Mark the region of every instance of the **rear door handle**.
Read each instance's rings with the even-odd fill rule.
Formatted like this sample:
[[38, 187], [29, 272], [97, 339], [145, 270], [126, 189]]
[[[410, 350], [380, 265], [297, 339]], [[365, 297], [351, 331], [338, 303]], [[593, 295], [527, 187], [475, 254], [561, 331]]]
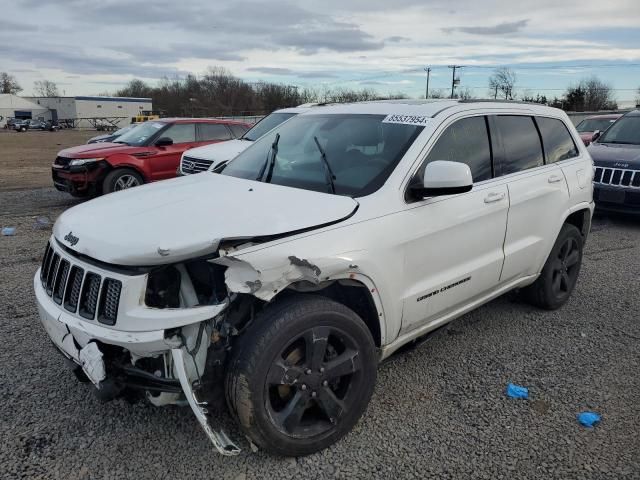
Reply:
[[550, 175], [552, 176], [548, 177], [548, 183], [552, 184], [561, 182], [563, 179], [563, 177], [559, 175]]
[[500, 201], [504, 199], [506, 195], [502, 191], [501, 193], [491, 192], [485, 197], [484, 202], [488, 204], [490, 203], [494, 203]]

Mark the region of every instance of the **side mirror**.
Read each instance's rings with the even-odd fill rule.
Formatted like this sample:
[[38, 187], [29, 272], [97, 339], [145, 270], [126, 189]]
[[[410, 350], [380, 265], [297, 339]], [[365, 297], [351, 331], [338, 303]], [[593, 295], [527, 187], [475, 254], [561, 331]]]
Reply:
[[457, 162], [437, 160], [430, 163], [426, 166], [422, 183], [418, 178], [410, 188], [414, 196], [421, 198], [456, 194], [468, 192], [472, 189], [473, 185], [472, 175], [468, 165]]
[[591, 140], [592, 142], [597, 140], [601, 135], [601, 131], [600, 130], [596, 130], [592, 135]]
[[161, 137], [155, 142], [155, 146], [159, 147], [163, 147], [173, 145], [173, 141], [171, 138], [167, 137]]

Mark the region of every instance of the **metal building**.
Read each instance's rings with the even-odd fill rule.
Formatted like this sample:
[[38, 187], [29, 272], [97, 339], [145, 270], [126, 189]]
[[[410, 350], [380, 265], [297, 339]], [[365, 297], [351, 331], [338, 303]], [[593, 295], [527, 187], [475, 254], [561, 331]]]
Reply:
[[152, 110], [152, 98], [115, 97], [101, 96], [75, 96], [73, 97], [25, 97], [31, 101], [47, 109], [50, 113], [50, 119], [61, 123], [66, 123], [70, 126], [81, 128], [92, 128], [101, 123], [111, 125], [118, 128], [128, 125], [132, 119], [143, 112]]
[[49, 109], [27, 99], [11, 94], [0, 94], [0, 128], [3, 128], [9, 118], [51, 120]]

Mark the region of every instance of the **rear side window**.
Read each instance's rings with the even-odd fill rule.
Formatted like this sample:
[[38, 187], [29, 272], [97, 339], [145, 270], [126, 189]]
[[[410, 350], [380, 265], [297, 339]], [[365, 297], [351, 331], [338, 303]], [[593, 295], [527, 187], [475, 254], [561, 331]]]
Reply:
[[572, 138], [564, 123], [557, 119], [542, 117], [536, 117], [536, 121], [538, 125], [542, 138], [545, 152], [546, 164], [553, 163], [578, 156], [578, 151]]
[[232, 138], [230, 132], [227, 127], [223, 124], [214, 124], [203, 123], [199, 124], [200, 136], [200, 141], [213, 141], [217, 140], [219, 141], [228, 140]]
[[235, 138], [239, 138], [243, 136], [244, 134], [248, 129], [248, 127], [241, 125], [233, 124], [229, 124], [228, 126], [231, 130]]
[[422, 167], [421, 174], [428, 163], [437, 160], [444, 160], [465, 163], [470, 167], [474, 183], [492, 178], [491, 159], [491, 149], [485, 117], [479, 116], [458, 120], [447, 128], [438, 139], [430, 151]]
[[195, 125], [191, 123], [177, 123], [172, 125], [164, 132], [159, 136], [163, 137], [167, 137], [172, 139], [174, 144], [193, 142], [195, 141]]
[[505, 175], [522, 171], [544, 165], [543, 152], [539, 134], [535, 124], [533, 118], [528, 116], [495, 116], [495, 124], [497, 129], [501, 135], [504, 148], [504, 156], [501, 163], [501, 168], [500, 175]]

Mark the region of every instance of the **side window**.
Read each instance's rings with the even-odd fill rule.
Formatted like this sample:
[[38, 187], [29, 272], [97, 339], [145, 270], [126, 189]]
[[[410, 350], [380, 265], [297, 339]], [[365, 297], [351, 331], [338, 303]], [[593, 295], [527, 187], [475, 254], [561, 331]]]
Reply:
[[491, 149], [485, 117], [479, 116], [461, 119], [451, 125], [443, 132], [429, 152], [421, 169], [422, 173], [428, 163], [437, 160], [445, 160], [466, 163], [470, 168], [474, 183], [492, 178], [491, 157]]
[[516, 116], [504, 115], [495, 117], [495, 124], [501, 135], [504, 146], [504, 157], [501, 163], [501, 169], [500, 174], [503, 175], [522, 171], [544, 165], [544, 160], [540, 138], [536, 126], [532, 117], [526, 116]]
[[578, 150], [567, 128], [563, 122], [557, 119], [542, 117], [535, 117], [542, 137], [547, 164], [564, 160], [578, 156]]
[[199, 141], [221, 141], [228, 140], [232, 138], [231, 134], [229, 130], [224, 124], [206, 123], [199, 123]]
[[235, 137], [235, 138], [239, 138], [243, 136], [244, 134], [248, 129], [247, 127], [243, 125], [234, 124], [230, 124], [228, 125], [232, 132]]
[[161, 134], [161, 137], [167, 137], [172, 139], [174, 144], [193, 142], [195, 141], [195, 125], [191, 123], [176, 123], [169, 127], [166, 131]]

